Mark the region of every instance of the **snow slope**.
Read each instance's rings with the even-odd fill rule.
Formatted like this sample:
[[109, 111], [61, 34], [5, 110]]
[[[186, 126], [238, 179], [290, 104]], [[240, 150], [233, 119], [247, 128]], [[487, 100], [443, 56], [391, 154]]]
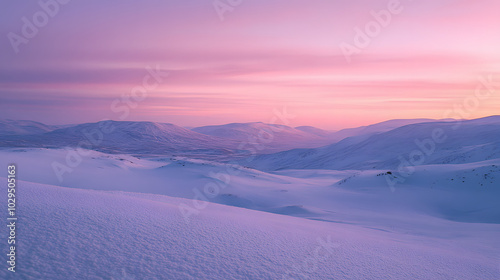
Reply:
[[0, 147], [43, 147], [58, 148], [82, 146], [87, 149], [91, 149], [111, 153], [175, 155], [182, 155], [196, 158], [221, 160], [246, 157], [251, 154], [259, 154], [272, 153], [299, 148], [316, 148], [337, 142], [347, 137], [351, 137], [349, 141], [354, 142], [360, 142], [370, 136], [404, 124], [425, 120], [419, 120], [395, 120], [360, 128], [348, 129], [337, 132], [331, 132], [312, 127], [302, 127], [294, 128], [282, 125], [271, 125], [258, 122], [254, 123], [237, 123], [215, 126], [210, 126], [195, 128], [191, 130], [167, 123], [141, 122], [103, 121], [96, 123], [87, 123], [78, 125], [48, 126], [40, 123], [29, 121], [0, 121]]
[[[408, 216], [419, 217], [421, 223], [433, 218], [464, 222], [500, 223], [500, 205], [497, 200], [500, 195], [500, 159], [467, 164], [429, 165], [417, 166], [411, 175], [404, 177], [394, 170], [388, 175], [388, 170], [346, 170], [342, 171], [322, 170], [286, 170], [268, 173], [233, 165], [181, 158], [167, 158], [141, 159], [127, 155], [111, 155], [93, 151], [82, 159], [81, 163], [63, 175], [61, 182], [53, 169], [53, 162], [64, 163], [71, 150], [29, 149], [10, 149], [0, 151], [0, 164], [5, 166], [13, 161], [19, 166], [19, 179], [39, 183], [69, 187], [73, 188], [157, 194], [190, 199], [194, 197], [216, 203], [263, 211], [307, 218], [363, 224], [382, 228], [389, 224], [401, 224]], [[396, 191], [392, 192], [388, 180], [397, 182], [393, 187]], [[395, 211], [406, 215], [394, 215]]]
[[11, 120], [8, 119], [4, 120], [0, 120], [0, 135], [21, 135], [38, 134], [42, 133], [49, 132], [57, 128], [56, 126], [50, 126], [37, 122], [33, 121], [21, 120]]
[[298, 126], [300, 127], [295, 127], [295, 129], [308, 133], [316, 135], [322, 137], [328, 137], [334, 133], [333, 131], [329, 131], [321, 129], [311, 126]]
[[[441, 233], [452, 237], [401, 234], [345, 224], [309, 220], [220, 205], [211, 204], [189, 223], [185, 223], [176, 206], [189, 201], [164, 196], [71, 189], [20, 181], [18, 189], [19, 204], [18, 259], [16, 277], [4, 269], [0, 270], [0, 278], [5, 279], [232, 279], [496, 279], [500, 276], [497, 252], [498, 225], [468, 224], [464, 230], [450, 221], [451, 228], [443, 227]], [[2, 241], [0, 249], [5, 252], [6, 243]], [[5, 208], [5, 201], [1, 200], [0, 207]], [[2, 192], [6, 192], [6, 185], [2, 184]]]
[[59, 129], [39, 135], [31, 136], [8, 136], [0, 137], [0, 145], [4, 147], [51, 147], [55, 148], [80, 146], [84, 148], [114, 153], [157, 154], [182, 154], [194, 156], [226, 155], [234, 153], [237, 147], [237, 143], [230, 140], [200, 134], [178, 126], [171, 124], [148, 122], [130, 122], [102, 121], [97, 123], [90, 123]]
[[[480, 161], [496, 158], [500, 158], [500, 117], [491, 117], [489, 118], [459, 122], [434, 122], [413, 124], [397, 128], [386, 132], [373, 135], [361, 140], [354, 137], [345, 139], [335, 144], [324, 147], [312, 149], [299, 149], [266, 155], [261, 155], [254, 159], [247, 166], [263, 170], [298, 169], [331, 169], [335, 170], [354, 169], [362, 170], [367, 169], [376, 169], [397, 168], [401, 163], [400, 155], [410, 162], [410, 154], [414, 152], [424, 155], [423, 163], [417, 155], [414, 161], [418, 164], [435, 164], [464, 163]], [[434, 131], [441, 132], [438, 138], [444, 140], [436, 142], [433, 138]]]
[[355, 128], [351, 128], [343, 129], [337, 132], [336, 131], [337, 137], [344, 138], [350, 137], [363, 134], [371, 134], [384, 132], [388, 131], [404, 126], [412, 124], [430, 122], [439, 122], [439, 120], [431, 119], [419, 118], [421, 119], [398, 119], [390, 120], [370, 125], [366, 126], [363, 126]]
[[263, 148], [257, 150], [258, 153], [270, 153], [283, 151], [300, 148], [316, 148], [332, 144], [340, 141], [351, 136], [350, 142], [366, 140], [370, 136], [410, 124], [429, 122], [438, 122], [438, 120], [428, 119], [402, 119], [400, 120], [392, 120], [366, 126], [345, 129], [335, 132], [323, 130], [312, 126], [302, 126], [294, 128], [288, 126], [267, 124], [259, 122], [249, 123], [235, 123], [223, 125], [205, 126], [192, 129], [193, 131], [212, 136], [230, 139], [240, 142], [256, 143]]
[[229, 139], [237, 141], [241, 143], [248, 143], [248, 146], [262, 147], [261, 149], [255, 148], [259, 153], [265, 153], [283, 151], [296, 148], [319, 147], [332, 143], [327, 134], [323, 135], [319, 135], [317, 129], [312, 134], [311, 129], [298, 129], [283, 125], [271, 124], [267, 124], [260, 122], [255, 122], [251, 123], [236, 123], [221, 125], [208, 126], [193, 128], [193, 131], [207, 135]]
[[[168, 139], [181, 139], [183, 132], [190, 139], [207, 139], [192, 131], [151, 123], [103, 123], [116, 125], [114, 132], [102, 136], [105, 147], [120, 148], [112, 153], [66, 148], [0, 148], [0, 166], [16, 163], [18, 172], [19, 257], [17, 278], [0, 269], [0, 279], [472, 279], [500, 279], [500, 205], [498, 201], [500, 194], [500, 117], [490, 117], [462, 122], [439, 122], [412, 124], [372, 135], [358, 135], [323, 148], [295, 150], [225, 163], [202, 159], [153, 153], [156, 142], [181, 148], [184, 144]], [[447, 140], [436, 144], [436, 149], [416, 166], [399, 166], [398, 156], [406, 157], [419, 146], [414, 141], [429, 138], [436, 129], [446, 132]], [[87, 124], [77, 129], [66, 128], [57, 141], [75, 141], [83, 131], [95, 129], [95, 125]], [[219, 138], [217, 143], [223, 150], [230, 139]], [[19, 140], [38, 140], [40, 136], [17, 136]], [[53, 166], [65, 166], [64, 173], [57, 175]], [[240, 164], [256, 164], [262, 171], [245, 167]], [[147, 143], [142, 150], [133, 150], [136, 143]], [[213, 152], [209, 142], [201, 154]], [[0, 251], [7, 251], [6, 242], [0, 242]], [[6, 200], [0, 200], [0, 207], [7, 208]], [[128, 154], [118, 153], [121, 149], [131, 149]], [[187, 208], [196, 210], [186, 217]], [[191, 144], [203, 145], [201, 140]]]

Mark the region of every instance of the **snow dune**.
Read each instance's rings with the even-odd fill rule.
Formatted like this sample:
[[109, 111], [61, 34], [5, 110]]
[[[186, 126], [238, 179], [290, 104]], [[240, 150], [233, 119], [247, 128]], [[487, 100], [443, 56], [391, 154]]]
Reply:
[[[284, 170], [269, 173], [228, 164], [182, 158], [138, 158], [128, 155], [112, 155], [88, 150], [89, 155], [82, 158], [81, 163], [62, 175], [61, 182], [53, 169], [54, 161], [66, 165], [66, 157], [75, 151], [68, 149], [9, 149], [0, 151], [0, 164], [6, 166], [14, 158], [19, 167], [19, 179], [32, 182], [83, 189], [157, 194], [189, 199], [194, 198], [198, 192], [205, 193], [205, 187], [217, 185], [218, 192], [208, 201], [216, 203], [307, 218], [373, 225], [386, 226], [388, 220], [394, 220], [396, 224], [410, 216], [419, 216], [423, 222], [430, 217], [456, 221], [500, 224], [500, 205], [497, 200], [500, 195], [500, 159], [464, 164], [430, 165], [415, 166], [411, 176], [403, 177], [393, 170]], [[388, 181], [396, 181], [393, 193]]]
[[[26, 123], [27, 130], [9, 132], [0, 137], [0, 165], [18, 164], [18, 260], [16, 277], [4, 270], [0, 270], [0, 279], [500, 279], [500, 203], [500, 117], [494, 116], [476, 120], [458, 122], [397, 120], [343, 132], [353, 135], [333, 145], [310, 149], [299, 149], [249, 158], [235, 146], [246, 138], [255, 136], [265, 124], [226, 125], [220, 135], [206, 135], [172, 125], [144, 122], [105, 122], [64, 127], [49, 127], [49, 132], [40, 131], [38, 125]], [[332, 134], [311, 127], [287, 128], [276, 138], [297, 146], [305, 139], [329, 138]], [[102, 131], [110, 125], [116, 129], [106, 134], [92, 150], [70, 148], [82, 140], [82, 131]], [[447, 140], [435, 144], [431, 152], [414, 143], [431, 137], [435, 130], [446, 131]], [[402, 167], [399, 162], [417, 148], [425, 155], [425, 161]], [[6, 251], [7, 242], [0, 242], [0, 250]], [[6, 200], [0, 200], [0, 207], [7, 208]], [[209, 132], [219, 133], [219, 128], [210, 127]], [[196, 211], [186, 216], [189, 207]], [[5, 194], [6, 184], [0, 184]]]
[[[466, 231], [449, 238], [407, 235], [343, 224], [316, 221], [220, 205], [211, 204], [187, 225], [176, 207], [187, 200], [155, 195], [71, 189], [20, 181], [18, 190], [19, 200], [19, 261], [15, 278], [5, 270], [0, 270], [0, 278], [6, 279], [293, 279], [496, 279], [500, 276], [496, 251], [485, 242], [497, 237], [494, 226], [482, 225], [480, 235], [472, 235]], [[3, 241], [1, 251], [6, 249]], [[6, 192], [4, 183], [1, 191]]]

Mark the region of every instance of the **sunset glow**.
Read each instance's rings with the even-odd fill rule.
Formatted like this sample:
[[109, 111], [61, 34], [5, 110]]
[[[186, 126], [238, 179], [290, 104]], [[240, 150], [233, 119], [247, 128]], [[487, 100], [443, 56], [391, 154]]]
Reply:
[[[312, 0], [245, 1], [224, 14], [222, 21], [210, 1], [115, 1], [69, 1], [26, 43], [13, 44], [7, 35], [0, 43], [0, 118], [37, 120], [52, 124], [77, 123], [119, 118], [120, 114], [111, 109], [113, 101], [140, 85], [148, 67], [158, 66], [169, 75], [129, 112], [126, 120], [145, 120], [173, 123], [184, 126], [196, 126], [234, 122], [270, 121], [274, 110], [286, 110], [295, 116], [291, 125], [312, 125], [327, 129], [337, 129], [368, 124], [389, 119], [414, 118], [444, 118], [445, 113], [473, 95], [482, 78], [490, 75], [497, 86], [500, 80], [500, 32], [499, 1], [443, 0], [399, 1], [400, 13], [392, 15], [389, 23], [348, 61], [340, 47], [342, 43], [354, 44], [357, 28], [364, 29], [374, 18], [372, 11], [378, 13], [387, 8], [391, 1], [385, 0], [328, 1]], [[34, 13], [43, 9], [37, 4], [23, 5], [13, 2], [3, 5], [0, 28], [3, 34], [14, 33], [22, 37], [23, 16], [32, 22]], [[500, 107], [499, 91], [467, 112], [465, 119], [497, 114]]]

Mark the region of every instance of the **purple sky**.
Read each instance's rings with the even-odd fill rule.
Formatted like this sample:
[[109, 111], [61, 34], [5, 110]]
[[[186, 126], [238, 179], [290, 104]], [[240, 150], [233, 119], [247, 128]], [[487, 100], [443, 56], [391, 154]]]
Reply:
[[[0, 118], [29, 119], [55, 124], [97, 121], [104, 119], [149, 120], [193, 126], [234, 122], [269, 121], [274, 116], [272, 111], [286, 109], [295, 116], [291, 125], [311, 125], [331, 129], [367, 124], [394, 118], [443, 118], [448, 110], [472, 98], [482, 75], [490, 73], [500, 82], [500, 0], [442, 0], [400, 1], [387, 26], [382, 26], [369, 41], [347, 60], [341, 48], [343, 43], [355, 46], [356, 27], [363, 29], [375, 20], [372, 12], [387, 10], [392, 0], [363, 0], [345, 1], [323, 0], [243, 0], [242, 4], [225, 13], [222, 21], [214, 8], [212, 0], [154, 1], [133, 1], [129, 0], [91, 1], [73, 0], [59, 8], [27, 43], [11, 44], [12, 33], [22, 37], [23, 16], [33, 23], [33, 16], [42, 9], [37, 2], [3, 1], [0, 5], [0, 31], [3, 35], [0, 45]], [[120, 103], [112, 109], [113, 102], [137, 87], [148, 73], [144, 68], [157, 66], [171, 74], [157, 86], [147, 91], [147, 98], [133, 103]], [[469, 118], [498, 114], [500, 100], [500, 90], [466, 111]], [[127, 104], [129, 113], [125, 116], [118, 108]]]

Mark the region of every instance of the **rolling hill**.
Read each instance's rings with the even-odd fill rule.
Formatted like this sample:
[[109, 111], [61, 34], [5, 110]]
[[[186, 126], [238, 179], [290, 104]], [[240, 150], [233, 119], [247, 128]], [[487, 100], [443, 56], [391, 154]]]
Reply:
[[[389, 131], [368, 136], [361, 136], [347, 138], [337, 143], [324, 147], [309, 149], [298, 149], [266, 155], [260, 155], [244, 165], [261, 170], [301, 169], [325, 169], [342, 170], [353, 169], [357, 170], [376, 169], [396, 169], [403, 163], [408, 162], [412, 165], [433, 164], [464, 163], [500, 158], [500, 117], [496, 116], [481, 119], [456, 122], [431, 122], [406, 125]], [[434, 141], [436, 134], [441, 141]]]

